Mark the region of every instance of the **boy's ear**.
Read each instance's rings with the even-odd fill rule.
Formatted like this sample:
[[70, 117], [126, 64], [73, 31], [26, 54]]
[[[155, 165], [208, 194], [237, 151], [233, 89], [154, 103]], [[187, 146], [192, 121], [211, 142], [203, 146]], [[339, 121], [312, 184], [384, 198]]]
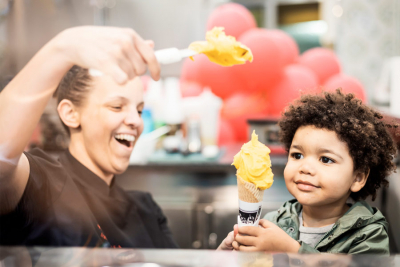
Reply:
[[353, 183], [351, 186], [350, 190], [353, 192], [357, 192], [361, 190], [365, 185], [367, 181], [369, 174], [370, 171], [369, 170], [366, 172], [357, 172], [354, 178]]
[[78, 128], [80, 125], [80, 116], [76, 109], [75, 105], [69, 100], [67, 99], [63, 99], [58, 105], [57, 110], [60, 117], [63, 123], [67, 126], [71, 128]]

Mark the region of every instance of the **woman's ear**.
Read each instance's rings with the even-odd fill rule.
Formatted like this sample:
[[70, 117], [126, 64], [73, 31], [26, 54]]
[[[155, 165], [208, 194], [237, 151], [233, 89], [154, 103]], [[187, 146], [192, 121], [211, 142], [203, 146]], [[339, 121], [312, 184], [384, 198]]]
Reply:
[[361, 190], [365, 185], [367, 181], [369, 174], [370, 171], [369, 170], [366, 172], [360, 172], [358, 171], [355, 175], [353, 182], [350, 189], [353, 192], [357, 192]]
[[58, 105], [57, 110], [60, 117], [62, 121], [67, 127], [72, 128], [78, 128], [80, 125], [80, 118], [79, 114], [76, 109], [76, 107], [71, 101], [67, 99], [63, 99]]

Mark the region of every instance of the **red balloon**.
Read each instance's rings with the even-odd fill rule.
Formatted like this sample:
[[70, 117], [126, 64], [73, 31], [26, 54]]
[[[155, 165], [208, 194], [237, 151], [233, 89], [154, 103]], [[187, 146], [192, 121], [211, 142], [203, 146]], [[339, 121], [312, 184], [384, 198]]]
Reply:
[[316, 75], [308, 68], [298, 64], [294, 64], [286, 67], [284, 71], [284, 76], [282, 80], [274, 87], [268, 92], [268, 111], [270, 115], [275, 116], [280, 116], [282, 111], [287, 107], [289, 103], [298, 98], [303, 94], [308, 93], [318, 93], [318, 80]]
[[181, 80], [186, 81], [190, 81], [199, 83], [202, 87], [210, 87], [213, 93], [223, 99], [225, 99], [236, 92], [243, 90], [244, 86], [241, 82], [235, 75], [230, 67], [223, 67], [209, 61], [209, 60], [206, 56], [201, 54], [194, 57], [194, 61], [187, 59], [184, 62], [181, 76]]
[[211, 14], [208, 19], [207, 26], [207, 30], [210, 30], [215, 27], [225, 27], [225, 34], [233, 36], [238, 39], [240, 35], [249, 29], [256, 28], [256, 22], [254, 17], [250, 11], [243, 6], [239, 4], [235, 3], [230, 3], [219, 6], [215, 9]]
[[353, 93], [357, 98], [361, 99], [363, 103], [367, 103], [367, 98], [366, 93], [362, 84], [356, 79], [350, 76], [341, 73], [331, 77], [323, 86], [323, 90], [328, 91], [334, 91], [339, 88], [342, 88], [343, 93]]
[[290, 35], [283, 31], [282, 30], [274, 29], [275, 30], [270, 30], [270, 34], [279, 42], [279, 46], [282, 50], [282, 52], [284, 59], [284, 64], [286, 65], [290, 64], [295, 63], [298, 61], [299, 54], [299, 50], [298, 46], [296, 42]]
[[239, 142], [248, 141], [248, 137], [249, 127], [247, 121], [248, 119], [265, 118], [267, 114], [267, 97], [265, 93], [261, 92], [253, 94], [243, 93], [238, 93], [232, 96], [225, 100], [222, 109], [221, 114], [221, 118], [228, 121], [232, 127], [235, 134], [235, 139]]
[[334, 52], [328, 49], [324, 48], [312, 48], [303, 53], [299, 59], [299, 63], [309, 68], [314, 71], [318, 78], [319, 85], [324, 84], [329, 78], [338, 73], [340, 73], [341, 69], [340, 63]]
[[274, 35], [270, 30], [262, 29], [251, 29], [243, 34], [239, 39], [239, 41], [250, 48], [253, 54], [254, 58], [253, 62], [248, 62], [245, 64], [232, 67], [233, 70], [240, 79], [244, 82], [247, 92], [256, 92], [267, 86], [272, 86], [278, 81], [279, 81], [283, 72], [283, 68], [285, 64], [285, 58], [279, 45], [279, 44]]
[[218, 145], [221, 146], [231, 144], [236, 142], [236, 139], [235, 134], [233, 128], [227, 120], [222, 120], [221, 118], [219, 126]]
[[182, 97], [192, 97], [199, 96], [203, 91], [203, 87], [199, 84], [198, 83], [189, 81], [181, 80], [180, 84], [181, 94], [182, 92]]

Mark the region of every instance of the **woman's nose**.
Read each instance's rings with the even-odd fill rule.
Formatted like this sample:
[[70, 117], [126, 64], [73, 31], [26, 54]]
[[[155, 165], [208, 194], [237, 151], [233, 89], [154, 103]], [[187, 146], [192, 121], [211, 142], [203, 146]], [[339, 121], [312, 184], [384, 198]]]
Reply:
[[125, 123], [130, 126], [135, 128], [139, 126], [142, 122], [142, 121], [141, 117], [139, 113], [136, 109], [134, 110], [130, 110], [127, 114], [126, 118], [125, 119]]

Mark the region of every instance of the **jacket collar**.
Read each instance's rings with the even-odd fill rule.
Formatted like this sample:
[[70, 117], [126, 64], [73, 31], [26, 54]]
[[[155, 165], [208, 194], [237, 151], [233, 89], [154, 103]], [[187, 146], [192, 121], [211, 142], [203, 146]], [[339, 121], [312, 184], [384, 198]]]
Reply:
[[[323, 238], [317, 247], [321, 247], [326, 245], [333, 241], [339, 237], [344, 233], [351, 230], [361, 228], [372, 223], [377, 223], [383, 225], [386, 231], [388, 230], [388, 224], [385, 218], [380, 211], [375, 208], [372, 208], [369, 204], [364, 201], [356, 201], [349, 209], [333, 226], [332, 230], [327, 233], [328, 238]], [[278, 214], [276, 219], [277, 223], [282, 222], [286, 220], [290, 221], [294, 228], [299, 230], [299, 224], [298, 215], [302, 209], [302, 205], [295, 199], [293, 199], [284, 203], [282, 207], [278, 210]]]
[[[375, 208], [370, 206], [367, 202], [362, 200], [356, 202], [352, 204], [348, 211], [336, 222], [337, 228], [342, 232], [352, 229], [362, 228], [366, 225], [373, 223], [381, 223], [388, 231], [388, 224], [385, 219], [385, 218], [381, 212]], [[281, 208], [278, 209], [277, 221], [288, 218], [298, 217], [299, 214], [302, 209], [302, 205], [295, 199], [293, 199], [284, 203]]]

